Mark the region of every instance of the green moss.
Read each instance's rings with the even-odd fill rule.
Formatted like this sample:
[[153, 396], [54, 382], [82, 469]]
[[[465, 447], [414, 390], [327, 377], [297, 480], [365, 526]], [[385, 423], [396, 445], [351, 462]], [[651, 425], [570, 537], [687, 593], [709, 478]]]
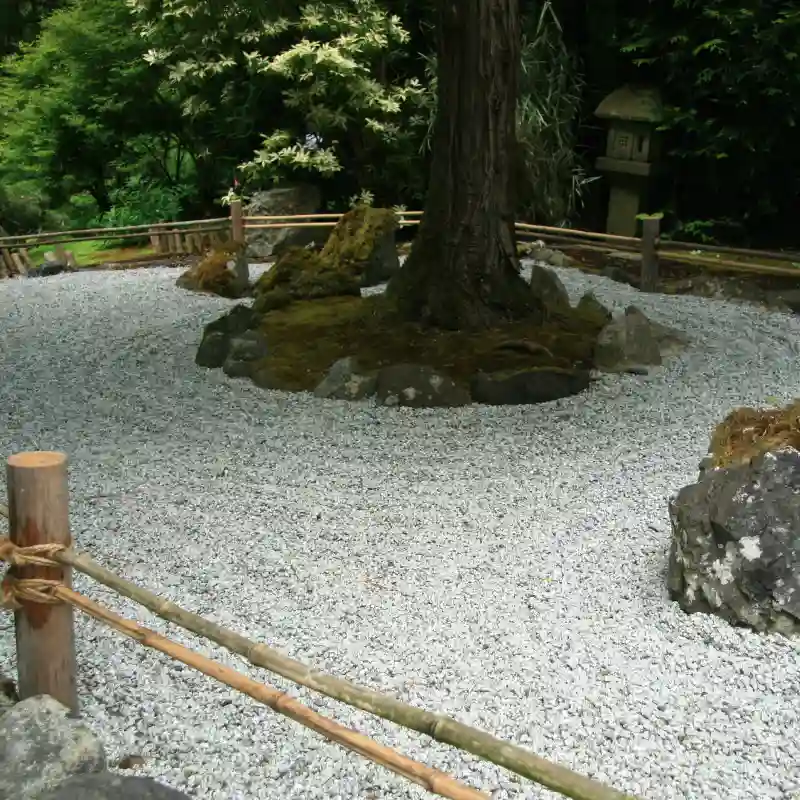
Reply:
[[232, 299], [241, 297], [244, 289], [239, 284], [233, 271], [228, 267], [228, 263], [236, 257], [236, 252], [231, 250], [213, 251], [195, 265], [182, 274], [175, 283], [180, 287], [195, 291], [205, 292]]
[[465, 383], [477, 372], [511, 374], [516, 371], [538, 367], [568, 370], [575, 366], [590, 367], [596, 338], [600, 329], [597, 320], [584, 318], [575, 309], [555, 314], [543, 324], [527, 321], [518, 322], [487, 331], [472, 332], [433, 330], [399, 320], [383, 296], [366, 297], [332, 297], [324, 300], [300, 301], [265, 315], [260, 324], [271, 345], [270, 356], [259, 365], [275, 378], [276, 387], [291, 390], [311, 390], [320, 382], [335, 361], [346, 356], [356, 356], [365, 369], [373, 369], [397, 363], [421, 363], [437, 368], [457, 381]]

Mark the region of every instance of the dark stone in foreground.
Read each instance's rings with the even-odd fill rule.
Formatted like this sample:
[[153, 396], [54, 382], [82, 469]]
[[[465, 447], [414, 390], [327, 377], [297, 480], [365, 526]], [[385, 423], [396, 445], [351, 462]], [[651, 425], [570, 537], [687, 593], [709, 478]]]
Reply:
[[471, 384], [472, 398], [475, 402], [490, 405], [510, 405], [543, 403], [580, 393], [590, 386], [590, 373], [585, 371], [572, 372], [542, 369], [533, 369], [519, 372], [508, 377], [495, 379], [485, 374], [479, 374], [474, 377]]
[[38, 800], [183, 800], [187, 795], [148, 778], [115, 775], [110, 773], [74, 777], [65, 782], [57, 789], [42, 795]]
[[327, 375], [314, 391], [315, 396], [322, 398], [356, 401], [365, 399], [375, 394], [377, 381], [376, 375], [365, 371], [354, 357], [347, 357], [338, 360], [332, 365]]
[[800, 632], [800, 452], [788, 449], [761, 455], [748, 464], [705, 472], [698, 483], [685, 487], [671, 500], [669, 507], [673, 536], [668, 573], [668, 586], [671, 596], [688, 613], [700, 612], [716, 614], [732, 624], [750, 627], [758, 631], [774, 631], [789, 635]]
[[203, 336], [195, 358], [195, 363], [199, 366], [213, 369], [223, 367], [231, 353], [233, 341], [242, 340], [237, 347], [235, 361], [248, 361], [242, 354], [255, 350], [258, 343], [263, 345], [264, 355], [266, 351], [266, 343], [258, 332], [248, 330], [257, 323], [257, 316], [249, 306], [240, 303], [222, 316], [205, 326]]

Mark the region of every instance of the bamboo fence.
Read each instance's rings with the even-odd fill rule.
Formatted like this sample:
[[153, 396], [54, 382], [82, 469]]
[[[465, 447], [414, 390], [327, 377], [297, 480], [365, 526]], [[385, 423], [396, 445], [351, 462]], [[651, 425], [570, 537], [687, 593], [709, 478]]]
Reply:
[[[53, 246], [62, 251], [65, 244], [97, 240], [120, 241], [149, 240], [154, 256], [173, 256], [185, 254], [201, 254], [230, 242], [240, 245], [246, 244], [248, 231], [317, 228], [334, 228], [342, 213], [328, 213], [293, 215], [245, 215], [241, 201], [237, 200], [230, 204], [230, 216], [211, 219], [159, 223], [111, 228], [100, 228], [0, 237], [0, 278], [26, 274], [35, 266], [27, 250], [44, 245]], [[556, 246], [599, 252], [619, 251], [638, 254], [641, 261], [641, 289], [653, 291], [658, 283], [660, 260], [667, 259], [712, 272], [726, 272], [757, 277], [800, 278], [800, 269], [785, 266], [786, 262], [800, 261], [800, 253], [736, 248], [661, 240], [658, 219], [646, 218], [642, 224], [642, 237], [633, 237], [516, 222], [515, 227], [519, 239], [536, 238]], [[396, 211], [400, 228], [420, 225], [423, 212], [418, 210]], [[720, 255], [750, 259], [742, 261], [719, 257]], [[237, 264], [242, 271], [247, 265]]]
[[451, 718], [416, 708], [386, 695], [315, 670], [276, 651], [188, 611], [108, 571], [85, 554], [75, 553], [69, 532], [67, 477], [67, 457], [60, 452], [18, 453], [7, 460], [8, 507], [0, 505], [0, 515], [8, 517], [10, 538], [0, 539], [0, 559], [11, 565], [2, 585], [3, 604], [15, 610], [19, 694], [21, 698], [47, 693], [74, 710], [78, 709], [73, 609], [79, 610], [146, 647], [153, 648], [245, 694], [352, 751], [441, 796], [461, 800], [489, 797], [484, 793], [466, 786], [445, 774], [410, 759], [301, 705], [297, 700], [267, 685], [253, 680], [132, 621], [123, 618], [71, 588], [71, 574], [74, 569], [151, 610], [154, 614], [246, 658], [249, 662], [334, 699], [488, 760], [573, 800], [633, 800], [637, 799]]

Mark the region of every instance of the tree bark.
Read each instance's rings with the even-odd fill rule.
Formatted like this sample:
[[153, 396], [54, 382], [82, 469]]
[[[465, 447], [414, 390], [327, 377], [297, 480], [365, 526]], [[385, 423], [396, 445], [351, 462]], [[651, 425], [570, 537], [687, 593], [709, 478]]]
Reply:
[[437, 105], [430, 178], [423, 219], [405, 265], [391, 281], [387, 292], [404, 318], [447, 329], [478, 329], [541, 312], [541, 305], [519, 275], [515, 243], [511, 179], [516, 140], [516, 111], [520, 63], [521, 36], [519, 0], [437, 0], [438, 50]]

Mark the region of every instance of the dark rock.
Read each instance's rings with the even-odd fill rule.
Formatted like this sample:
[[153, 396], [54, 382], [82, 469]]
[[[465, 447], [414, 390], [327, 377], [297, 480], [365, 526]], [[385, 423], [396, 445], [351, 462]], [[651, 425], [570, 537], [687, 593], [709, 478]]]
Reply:
[[608, 265], [601, 270], [601, 275], [615, 282], [622, 283], [638, 289], [638, 282], [628, 271], [621, 267], [613, 265]]
[[38, 266], [28, 270], [27, 277], [46, 277], [56, 275], [67, 271], [71, 271], [65, 263], [43, 263]]
[[232, 338], [230, 342], [228, 358], [240, 361], [254, 361], [263, 358], [267, 355], [269, 350], [266, 337], [260, 330], [248, 330]]
[[686, 340], [679, 332], [649, 320], [636, 306], [629, 306], [623, 316], [616, 317], [603, 328], [597, 340], [594, 357], [597, 368], [606, 372], [632, 372], [641, 373], [642, 368], [652, 365], [657, 366], [663, 364], [663, 356], [672, 355], [686, 345]]
[[687, 612], [713, 613], [735, 625], [747, 626], [759, 631], [773, 631], [790, 635], [800, 632], [800, 455], [796, 449], [765, 453], [748, 463], [706, 472], [698, 483], [685, 487], [670, 501], [669, 510], [672, 526], [672, 542], [668, 574], [670, 596]]
[[[293, 185], [254, 193], [246, 206], [245, 216], [286, 216], [318, 213], [322, 205], [321, 193], [317, 187], [309, 185]], [[247, 254], [254, 260], [264, 260], [279, 256], [289, 248], [306, 246], [312, 243], [322, 244], [327, 237], [327, 228], [275, 228], [273, 229], [254, 229], [248, 232]]]
[[372, 287], [388, 281], [400, 268], [399, 254], [397, 250], [394, 230], [387, 230], [376, 237], [373, 249], [368, 258], [366, 259], [361, 277], [361, 287]]
[[375, 374], [369, 374], [364, 371], [353, 356], [337, 360], [331, 367], [327, 375], [314, 391], [315, 396], [322, 398], [357, 401], [372, 396], [376, 390], [377, 380]]
[[[232, 341], [237, 338], [241, 339], [250, 333], [250, 328], [256, 325], [258, 318], [251, 308], [242, 304], [235, 306], [225, 314], [205, 326], [203, 336], [195, 358], [195, 363], [199, 366], [209, 368], [217, 368], [222, 367], [229, 355]], [[256, 337], [261, 335], [254, 331]]]
[[279, 390], [284, 388], [284, 383], [276, 378], [270, 366], [261, 362], [254, 362], [251, 367], [248, 376], [257, 387], [268, 390]]
[[587, 389], [590, 384], [590, 373], [583, 371], [572, 372], [548, 369], [535, 369], [522, 371], [507, 377], [497, 378], [481, 373], [474, 377], [470, 386], [473, 401], [489, 405], [504, 405], [531, 404], [548, 402], [579, 393]]
[[152, 779], [143, 777], [121, 776], [106, 772], [98, 774], [75, 777], [64, 782], [57, 788], [40, 796], [37, 800], [182, 800], [190, 796], [159, 783]]
[[431, 407], [454, 407], [466, 405], [471, 402], [468, 391], [454, 382], [451, 378], [440, 374], [428, 366], [412, 364], [400, 364], [383, 368], [378, 371], [376, 382], [376, 393], [379, 404], [389, 406], [405, 406], [414, 408]]
[[221, 367], [224, 363], [227, 357], [230, 344], [230, 340], [227, 334], [219, 331], [214, 331], [204, 334], [195, 357], [195, 362], [198, 366], [213, 369]]
[[105, 767], [105, 756], [99, 739], [83, 724], [68, 716], [68, 709], [49, 696], [40, 696], [23, 700], [0, 716], [0, 798], [38, 798], [43, 792], [56, 788], [72, 776], [103, 771]]
[[531, 269], [530, 285], [534, 295], [542, 300], [548, 309], [570, 308], [570, 299], [567, 291], [559, 277], [551, 270], [539, 264], [534, 264]]

